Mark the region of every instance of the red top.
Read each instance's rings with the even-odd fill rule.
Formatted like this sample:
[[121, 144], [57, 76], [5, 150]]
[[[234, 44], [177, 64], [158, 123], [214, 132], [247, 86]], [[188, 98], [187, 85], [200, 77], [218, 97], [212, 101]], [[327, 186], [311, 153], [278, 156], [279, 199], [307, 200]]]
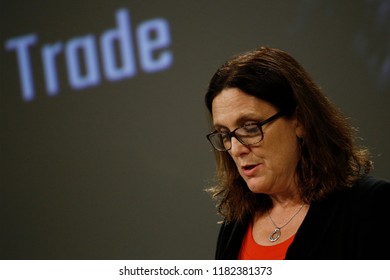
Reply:
[[285, 259], [286, 253], [288, 248], [292, 242], [295, 236], [295, 234], [283, 242], [279, 244], [275, 245], [267, 246], [257, 244], [254, 239], [252, 233], [252, 224], [250, 224], [248, 228], [245, 236], [242, 243], [238, 258], [240, 260], [280, 260]]

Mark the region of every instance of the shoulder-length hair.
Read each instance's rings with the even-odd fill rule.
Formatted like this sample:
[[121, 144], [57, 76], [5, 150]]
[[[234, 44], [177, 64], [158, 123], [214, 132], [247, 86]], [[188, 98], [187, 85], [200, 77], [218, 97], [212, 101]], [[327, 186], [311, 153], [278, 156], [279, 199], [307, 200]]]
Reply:
[[[368, 173], [372, 166], [369, 156], [368, 150], [358, 146], [355, 135], [355, 130], [337, 107], [329, 101], [320, 88], [298, 62], [287, 53], [277, 49], [263, 47], [234, 57], [219, 68], [210, 81], [205, 98], [205, 102], [212, 119], [212, 101], [223, 90], [227, 88], [237, 88], [248, 94], [268, 102], [285, 113], [287, 117], [295, 115], [303, 127], [304, 135], [298, 139], [300, 148], [300, 158], [296, 168], [297, 182], [300, 189], [301, 199], [307, 203], [323, 199], [334, 190], [349, 187], [364, 173]], [[240, 220], [255, 213], [267, 211], [272, 205], [270, 198], [264, 194], [256, 194], [250, 191], [240, 175], [234, 162], [228, 152], [215, 152], [217, 184], [209, 190], [218, 201], [218, 211], [227, 221], [234, 220]]]

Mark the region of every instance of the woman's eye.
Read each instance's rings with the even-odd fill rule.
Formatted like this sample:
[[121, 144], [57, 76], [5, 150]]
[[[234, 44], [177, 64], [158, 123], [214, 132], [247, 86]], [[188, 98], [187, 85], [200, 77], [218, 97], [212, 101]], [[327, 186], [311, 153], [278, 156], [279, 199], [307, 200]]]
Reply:
[[255, 124], [249, 124], [247, 125], [246, 125], [242, 128], [246, 131], [245, 132], [250, 134], [254, 133], [258, 133], [259, 129], [257, 125]]
[[225, 130], [221, 130], [217, 132], [224, 136], [229, 134], [229, 131]]

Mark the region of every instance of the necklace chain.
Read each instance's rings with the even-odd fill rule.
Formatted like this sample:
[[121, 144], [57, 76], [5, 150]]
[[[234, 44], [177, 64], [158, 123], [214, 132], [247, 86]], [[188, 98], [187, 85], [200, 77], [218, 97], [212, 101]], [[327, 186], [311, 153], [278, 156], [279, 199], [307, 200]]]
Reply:
[[275, 227], [271, 234], [269, 236], [269, 241], [274, 242], [278, 240], [280, 238], [281, 234], [281, 229], [291, 222], [296, 215], [300, 212], [304, 205], [303, 203], [300, 208], [298, 210], [284, 225], [280, 226], [280, 227], [276, 225], [268, 211], [268, 216], [270, 220]]

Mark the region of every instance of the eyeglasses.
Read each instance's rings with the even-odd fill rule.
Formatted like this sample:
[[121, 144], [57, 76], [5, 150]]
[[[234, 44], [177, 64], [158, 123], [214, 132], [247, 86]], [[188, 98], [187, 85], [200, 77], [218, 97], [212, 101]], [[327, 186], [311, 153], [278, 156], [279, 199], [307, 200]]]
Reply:
[[231, 138], [234, 137], [242, 144], [246, 146], [250, 146], [261, 142], [264, 136], [262, 126], [273, 121], [285, 114], [283, 112], [279, 112], [265, 120], [260, 122], [247, 124], [234, 130], [230, 132], [223, 132], [215, 131], [211, 133], [206, 136], [209, 141], [216, 150], [222, 152], [230, 150], [232, 146], [231, 143]]

